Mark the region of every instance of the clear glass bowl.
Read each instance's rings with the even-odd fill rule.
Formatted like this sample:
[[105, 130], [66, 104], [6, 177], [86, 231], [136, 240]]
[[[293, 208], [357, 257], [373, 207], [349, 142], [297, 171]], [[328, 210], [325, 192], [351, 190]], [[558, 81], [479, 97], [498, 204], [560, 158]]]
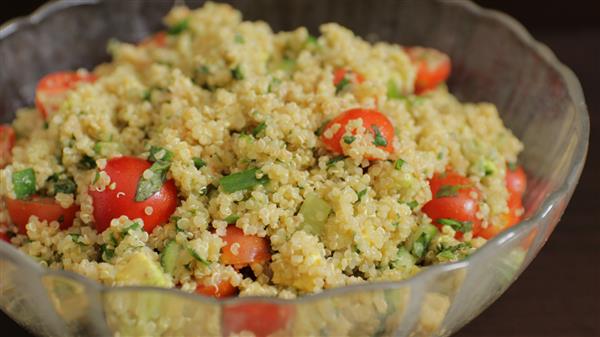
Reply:
[[[428, 268], [411, 279], [399, 282], [373, 283], [339, 288], [293, 300], [265, 298], [236, 298], [218, 301], [173, 290], [142, 287], [107, 288], [73, 273], [45, 269], [8, 244], [0, 242], [0, 308], [15, 320], [35, 333], [44, 336], [180, 336], [198, 336], [227, 335], [245, 316], [234, 308], [241, 303], [267, 303], [293, 314], [278, 336], [365, 336], [448, 335], [467, 323], [503, 293], [537, 254], [558, 222], [573, 192], [584, 163], [588, 144], [589, 122], [581, 87], [573, 73], [558, 61], [549, 49], [535, 41], [522, 26], [504, 14], [480, 8], [470, 2], [396, 1], [358, 1], [349, 6], [346, 1], [313, 1], [244, 0], [232, 2], [249, 19], [266, 20], [277, 30], [306, 25], [314, 34], [320, 22], [339, 21], [367, 39], [431, 46], [447, 52], [452, 57], [454, 69], [449, 88], [462, 100], [494, 102], [506, 123], [526, 145], [521, 160], [529, 176], [530, 185], [525, 198], [526, 216], [523, 222], [498, 236], [466, 260]], [[168, 1], [79, 0], [52, 2], [29, 17], [7, 23], [0, 30], [0, 121], [11, 121], [15, 108], [32, 104], [36, 81], [47, 72], [82, 67], [90, 68], [107, 59], [106, 46], [110, 38], [134, 42], [161, 28], [160, 19], [173, 4]], [[198, 6], [200, 1], [186, 1], [192, 7]]]

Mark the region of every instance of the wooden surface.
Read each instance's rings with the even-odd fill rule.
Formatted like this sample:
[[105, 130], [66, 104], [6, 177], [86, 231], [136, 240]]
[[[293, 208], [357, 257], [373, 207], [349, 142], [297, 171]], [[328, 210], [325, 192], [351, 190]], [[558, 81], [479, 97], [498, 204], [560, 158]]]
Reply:
[[[462, 337], [504, 337], [571, 336], [575, 337], [600, 336], [600, 80], [600, 13], [595, 8], [596, 1], [552, 0], [540, 1], [482, 0], [477, 2], [486, 7], [497, 8], [512, 15], [525, 25], [536, 38], [550, 47], [564, 63], [574, 70], [581, 81], [585, 92], [591, 120], [591, 137], [587, 163], [576, 191], [559, 225], [539, 255], [504, 295], [484, 312], [455, 335]], [[0, 3], [0, 22], [4, 21], [14, 16], [27, 14], [44, 1], [20, 1]], [[30, 337], [27, 333], [0, 312], [0, 331], [2, 336], [19, 337]]]

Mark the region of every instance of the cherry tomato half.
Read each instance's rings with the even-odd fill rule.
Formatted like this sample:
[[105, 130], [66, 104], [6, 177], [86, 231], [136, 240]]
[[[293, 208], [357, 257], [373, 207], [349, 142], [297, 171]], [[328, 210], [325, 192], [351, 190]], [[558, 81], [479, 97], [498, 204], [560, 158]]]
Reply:
[[349, 81], [354, 84], [358, 84], [363, 83], [365, 79], [363, 75], [359, 73], [343, 68], [339, 68], [334, 71], [334, 78], [333, 83], [336, 87], [337, 86], [345, 79]]
[[478, 235], [488, 240], [495, 236], [504, 230], [517, 224], [521, 219], [519, 213], [522, 208], [521, 196], [514, 193], [509, 195], [508, 204], [509, 211], [502, 215], [502, 219], [500, 224], [488, 224], [487, 228], [481, 230]]
[[113, 158], [108, 161], [104, 170], [110, 178], [111, 182], [116, 184], [115, 189], [105, 188], [102, 192], [90, 187], [90, 194], [93, 199], [93, 214], [97, 230], [99, 234], [109, 227], [112, 219], [125, 215], [130, 219], [141, 218], [144, 222], [144, 230], [150, 234], [157, 225], [165, 224], [177, 206], [177, 191], [173, 180], [167, 180], [158, 191], [145, 200], [138, 203], [135, 199], [138, 182], [146, 170], [152, 165], [149, 161], [135, 157], [123, 156], [125, 157]]
[[[476, 214], [479, 210], [478, 202], [480, 193], [472, 184], [469, 179], [451, 171], [441, 174], [437, 174], [429, 181], [432, 194], [432, 199], [422, 207], [422, 211], [432, 219], [433, 224], [440, 228], [443, 226], [442, 219], [463, 223], [463, 224], [470, 223], [474, 237], [480, 232], [481, 220], [477, 218]], [[458, 239], [462, 239], [463, 233], [457, 230], [455, 236]]]
[[68, 208], [63, 208], [58, 204], [54, 198], [37, 196], [33, 195], [30, 199], [22, 200], [7, 198], [5, 199], [8, 212], [13, 223], [18, 226], [20, 234], [26, 234], [26, 226], [31, 216], [36, 216], [41, 220], [45, 220], [49, 222], [54, 221], [59, 221], [61, 229], [66, 229], [72, 226], [75, 215], [80, 206], [74, 204]]
[[221, 255], [221, 263], [234, 266], [240, 268], [252, 263], [261, 263], [267, 261], [271, 258], [269, 241], [267, 239], [252, 235], [245, 235], [242, 230], [233, 225], [229, 225], [226, 230], [226, 235], [222, 238], [226, 245], [222, 248]]
[[232, 285], [228, 280], [223, 280], [216, 285], [206, 285], [199, 282], [196, 289], [196, 293], [207, 296], [218, 298], [223, 298], [232, 296], [237, 293], [237, 288]]
[[35, 100], [36, 106], [44, 118], [46, 118], [59, 107], [69, 90], [73, 89], [78, 83], [92, 83], [96, 81], [96, 76], [89, 73], [85, 73], [68, 71], [66, 72], [56, 72], [47, 75], [40, 80], [37, 86]]
[[[343, 154], [343, 149], [340, 143], [345, 132], [346, 125], [352, 120], [361, 119], [364, 127], [376, 137], [376, 141], [379, 140], [375, 145], [390, 153], [393, 151], [394, 128], [390, 120], [383, 114], [375, 110], [367, 109], [351, 109], [344, 112], [329, 122], [324, 128], [321, 138], [326, 147], [331, 151], [338, 154]], [[331, 138], [325, 137], [325, 132], [335, 124], [341, 125]]]
[[15, 134], [14, 129], [10, 126], [6, 124], [0, 124], [0, 169], [8, 165], [12, 160], [12, 149], [14, 146], [16, 137]]
[[166, 46], [166, 42], [167, 36], [166, 32], [162, 31], [160, 31], [146, 38], [140, 42], [139, 46], [143, 46], [154, 45], [158, 47], [162, 47]]
[[245, 303], [230, 306], [226, 306], [223, 310], [223, 319], [224, 335], [226, 336], [243, 331], [252, 331], [256, 337], [265, 337], [275, 332], [286, 328], [290, 320], [294, 314], [294, 310], [291, 306], [268, 303]]
[[437, 50], [431, 48], [417, 47], [411, 47], [405, 49], [410, 59], [417, 68], [417, 74], [415, 82], [415, 94], [421, 94], [435, 88], [441, 83], [447, 80], [450, 74], [451, 68], [450, 58], [445, 54]]
[[6, 224], [4, 223], [0, 223], [0, 240], [10, 243], [10, 236], [9, 236], [7, 231], [8, 229]]
[[525, 173], [522, 167], [519, 166], [513, 169], [507, 167], [505, 180], [507, 188], [510, 193], [515, 193], [522, 197], [526, 189], [527, 183], [527, 178]]

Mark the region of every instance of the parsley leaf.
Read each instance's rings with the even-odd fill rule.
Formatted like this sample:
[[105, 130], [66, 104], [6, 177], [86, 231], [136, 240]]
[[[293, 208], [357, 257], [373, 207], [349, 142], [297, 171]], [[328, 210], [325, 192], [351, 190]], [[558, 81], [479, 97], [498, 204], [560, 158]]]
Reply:
[[395, 161], [394, 166], [394, 167], [396, 170], [400, 170], [402, 167], [406, 162], [404, 160], [400, 159], [399, 159]]
[[235, 68], [231, 69], [231, 74], [234, 79], [239, 80], [243, 80], [245, 77], [240, 65], [237, 65]]
[[344, 135], [343, 140], [346, 144], [352, 144], [356, 139], [356, 137], [354, 136], [345, 136]]
[[446, 226], [446, 225], [451, 227], [456, 231], [460, 232], [465, 233], [472, 230], [472, 222], [470, 221], [466, 221], [462, 222], [457, 220], [446, 218], [440, 218], [435, 221], [441, 225]]
[[256, 137], [261, 134], [265, 130], [267, 126], [265, 122], [262, 122], [252, 130], [252, 134], [255, 138]]
[[90, 156], [86, 155], [84, 155], [80, 160], [77, 165], [78, 168], [83, 170], [87, 170], [91, 169], [96, 168], [96, 163], [94, 158]]
[[387, 141], [383, 136], [378, 126], [374, 125], [371, 126], [374, 132], [375, 136], [375, 138], [373, 144], [377, 146], [387, 146]]
[[240, 216], [236, 214], [232, 214], [228, 216], [223, 220], [227, 222], [227, 224], [234, 224], [240, 217]]
[[363, 197], [365, 196], [368, 191], [368, 189], [366, 188], [358, 192], [357, 193], [358, 201], [360, 202]]
[[327, 167], [329, 167], [340, 161], [341, 161], [348, 157], [342, 155], [331, 158], [327, 163]]
[[195, 157], [191, 160], [193, 160], [194, 165], [196, 169], [200, 169], [205, 166], [206, 166], [206, 162], [202, 160], [202, 159], [198, 157]]
[[468, 185], [442, 185], [438, 190], [435, 195], [436, 198], [452, 197], [457, 196], [459, 191], [463, 189], [471, 187]]
[[189, 26], [189, 19], [187, 18], [178, 22], [167, 30], [168, 35], [177, 35], [181, 33], [186, 30]]
[[344, 77], [336, 84], [336, 89], [335, 93], [338, 94], [342, 91], [349, 85], [351, 84], [351, 81]]

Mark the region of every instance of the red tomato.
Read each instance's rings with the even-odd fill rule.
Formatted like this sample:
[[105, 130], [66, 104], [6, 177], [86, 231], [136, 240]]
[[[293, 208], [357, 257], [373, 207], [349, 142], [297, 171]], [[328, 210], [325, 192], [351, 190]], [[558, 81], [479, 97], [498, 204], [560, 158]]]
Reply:
[[[239, 268], [252, 263], [261, 263], [267, 261], [271, 258], [270, 250], [270, 246], [267, 239], [252, 235], [245, 235], [242, 230], [233, 225], [229, 225], [226, 230], [226, 234], [223, 238], [225, 245], [222, 249], [221, 254], [221, 262], [224, 264], [233, 265]], [[232, 245], [237, 244], [235, 246], [237, 250], [237, 255], [232, 250]]]
[[155, 33], [155, 34], [144, 39], [144, 40], [138, 45], [144, 47], [142, 46], [154, 45], [158, 47], [162, 47], [166, 46], [166, 42], [167, 34], [163, 31], [162, 31]]
[[417, 47], [411, 47], [405, 49], [410, 59], [417, 68], [417, 74], [415, 82], [415, 94], [421, 94], [435, 88], [441, 83], [448, 79], [451, 69], [451, 65], [450, 58], [445, 54], [437, 50], [431, 48]]
[[173, 180], [168, 180], [162, 185], [161, 189], [144, 201], [136, 202], [135, 197], [138, 183], [144, 172], [152, 165], [149, 161], [135, 157], [125, 157], [109, 159], [104, 170], [117, 187], [113, 190], [107, 188], [101, 192], [90, 187], [90, 194], [93, 199], [93, 213], [97, 231], [100, 233], [109, 227], [112, 219], [125, 215], [130, 219], [141, 218], [144, 222], [144, 230], [150, 234], [156, 226], [167, 222], [177, 205], [177, 191]]
[[275, 332], [286, 328], [290, 320], [294, 314], [294, 310], [292, 306], [267, 303], [244, 303], [230, 306], [226, 306], [223, 310], [223, 321], [224, 335], [226, 336], [243, 331], [252, 331], [256, 337], [265, 337]]
[[[326, 147], [331, 151], [338, 154], [343, 154], [343, 149], [341, 145], [342, 137], [346, 131], [345, 128], [348, 122], [352, 120], [359, 119], [363, 120], [363, 126], [373, 134], [373, 136], [377, 136], [376, 131], [378, 129], [380, 134], [385, 140], [385, 145], [377, 145], [389, 153], [393, 152], [394, 127], [389, 119], [383, 114], [375, 110], [365, 109], [351, 109], [344, 112], [329, 122], [327, 124], [323, 130], [321, 138]], [[324, 136], [325, 131], [337, 123], [340, 127], [330, 139]]]
[[59, 221], [61, 229], [66, 229], [72, 226], [75, 215], [80, 206], [74, 204], [68, 208], [63, 208], [56, 202], [54, 198], [35, 196], [30, 199], [24, 200], [20, 200], [8, 198], [5, 199], [8, 212], [13, 223], [17, 225], [21, 234], [26, 234], [26, 226], [31, 216], [36, 216], [41, 220], [45, 220], [49, 222], [54, 221]]
[[363, 83], [365, 79], [363, 75], [359, 73], [348, 70], [344, 68], [339, 68], [334, 71], [334, 77], [333, 84], [336, 86], [345, 78], [351, 81], [351, 83], [358, 84]]
[[[480, 232], [481, 220], [477, 218], [476, 214], [479, 210], [478, 202], [479, 198], [479, 191], [473, 186], [469, 179], [451, 171], [441, 174], [437, 174], [429, 181], [432, 194], [432, 199], [422, 207], [422, 211], [432, 219], [433, 224], [440, 228], [443, 226], [437, 221], [441, 219], [448, 219], [463, 222], [470, 222], [472, 226], [472, 232], [474, 236]], [[463, 233], [458, 230], [454, 236], [458, 239], [462, 239]]]
[[11, 162], [12, 158], [12, 149], [14, 146], [16, 137], [15, 134], [14, 129], [10, 126], [6, 124], [0, 124], [0, 169], [5, 167]]
[[233, 296], [237, 293], [237, 288], [232, 285], [228, 280], [223, 280], [216, 285], [205, 285], [199, 282], [196, 289], [196, 293], [203, 295], [217, 298], [221, 298]]
[[522, 197], [526, 189], [527, 183], [527, 178], [525, 173], [522, 167], [518, 166], [513, 170], [509, 167], [507, 167], [505, 180], [507, 188], [510, 193], [515, 193]]
[[40, 80], [37, 86], [35, 100], [36, 106], [44, 118], [46, 118], [59, 107], [69, 90], [73, 89], [78, 83], [93, 83], [97, 79], [95, 75], [87, 73], [74, 72], [57, 72], [47, 75]]

